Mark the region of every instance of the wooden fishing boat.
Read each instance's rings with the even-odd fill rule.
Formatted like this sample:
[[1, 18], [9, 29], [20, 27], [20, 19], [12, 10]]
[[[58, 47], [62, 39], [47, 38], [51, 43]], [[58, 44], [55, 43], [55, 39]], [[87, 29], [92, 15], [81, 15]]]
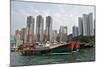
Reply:
[[72, 49], [72, 45], [70, 43], [66, 43], [64, 44], [54, 44], [56, 45], [52, 44], [51, 46], [45, 47], [41, 47], [37, 45], [33, 45], [25, 44], [20, 45], [18, 49], [20, 50], [18, 51], [22, 54], [20, 55], [37, 55], [42, 54], [55, 53], [59, 53], [68, 52], [72, 52], [74, 50], [75, 51], [77, 49], [76, 46]]

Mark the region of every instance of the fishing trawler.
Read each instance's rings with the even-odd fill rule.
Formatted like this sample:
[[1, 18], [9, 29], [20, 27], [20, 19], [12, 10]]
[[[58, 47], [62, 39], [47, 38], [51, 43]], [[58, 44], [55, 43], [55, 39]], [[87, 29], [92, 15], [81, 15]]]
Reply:
[[[42, 54], [55, 53], [59, 53], [68, 52], [72, 52], [74, 49], [74, 51], [78, 49], [79, 48], [79, 44], [74, 45], [76, 44], [74, 42], [70, 43], [65, 43], [67, 42], [61, 43], [54, 42], [54, 43], [47, 42], [46, 44], [42, 44], [36, 43], [30, 45], [28, 44], [24, 44], [20, 45], [18, 49], [22, 56], [23, 55], [38, 55]], [[43, 46], [42, 47], [42, 45], [43, 45]]]

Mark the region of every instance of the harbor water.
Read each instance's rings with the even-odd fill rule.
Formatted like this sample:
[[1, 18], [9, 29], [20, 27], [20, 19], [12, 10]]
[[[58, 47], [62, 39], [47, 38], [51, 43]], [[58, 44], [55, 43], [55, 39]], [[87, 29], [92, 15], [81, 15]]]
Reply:
[[11, 53], [10, 56], [11, 54], [10, 58], [11, 56], [10, 61], [10, 65], [13, 66], [22, 66], [33, 65], [37, 65], [52, 64], [67, 63], [82, 62], [95, 61], [95, 48], [88, 48], [84, 49], [79, 50], [81, 51], [70, 53], [57, 53], [49, 54], [39, 55], [25, 56], [21, 56], [20, 53], [16, 52], [11, 52]]

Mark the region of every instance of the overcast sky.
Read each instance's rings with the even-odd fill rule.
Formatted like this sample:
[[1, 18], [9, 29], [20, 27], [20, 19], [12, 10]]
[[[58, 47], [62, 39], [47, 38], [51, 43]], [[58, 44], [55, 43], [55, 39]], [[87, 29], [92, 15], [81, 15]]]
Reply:
[[[45, 17], [49, 15], [50, 16], [52, 17], [53, 21], [53, 29], [58, 31], [61, 25], [67, 26], [68, 28], [68, 33], [69, 35], [72, 31], [72, 27], [73, 25], [78, 26], [78, 17], [82, 17], [82, 14], [85, 14], [83, 13], [87, 14], [91, 12], [94, 14], [94, 7], [92, 6], [74, 5], [62, 4], [43, 3], [30, 2], [20, 1], [11, 1], [11, 34], [15, 34], [14, 33], [16, 29], [20, 29], [24, 27], [26, 27], [27, 16], [33, 16], [35, 19], [37, 15], [42, 15], [44, 18], [44, 24], [45, 22]], [[36, 27], [36, 22], [35, 25]]]

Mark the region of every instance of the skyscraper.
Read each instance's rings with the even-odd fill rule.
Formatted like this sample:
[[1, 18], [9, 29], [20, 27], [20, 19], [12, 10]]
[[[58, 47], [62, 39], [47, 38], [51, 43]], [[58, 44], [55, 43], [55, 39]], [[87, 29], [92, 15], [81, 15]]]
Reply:
[[52, 41], [52, 20], [51, 16], [47, 16], [46, 19], [46, 37], [47, 41]]
[[57, 36], [58, 34], [57, 35], [57, 30], [53, 30], [52, 33], [52, 40], [53, 42], [56, 41]]
[[88, 17], [89, 21], [89, 25], [90, 29], [89, 28], [90, 32], [90, 36], [93, 36], [94, 34], [93, 23], [93, 13], [89, 13]]
[[82, 35], [83, 37], [83, 18], [79, 17], [78, 19], [79, 29], [79, 35]]
[[37, 42], [41, 42], [42, 44], [43, 40], [43, 35], [44, 25], [44, 21], [42, 16], [40, 15], [38, 15], [36, 21], [36, 40]]
[[28, 43], [32, 43], [33, 42], [34, 34], [34, 23], [35, 19], [31, 16], [28, 16], [27, 19], [27, 41]]
[[93, 27], [94, 31], [94, 34], [92, 35], [95, 35], [95, 31], [96, 27], [95, 29], [96, 25], [96, 20], [94, 18], [94, 29]]
[[60, 41], [66, 41], [67, 39], [67, 26], [60, 26], [59, 34], [60, 38]]
[[20, 32], [21, 31], [17, 30], [16, 29], [15, 34], [16, 39], [20, 39]]
[[88, 28], [88, 15], [87, 14], [83, 14], [83, 34], [84, 36], [88, 36], [89, 35], [88, 31], [89, 33]]
[[26, 28], [22, 28], [20, 32], [20, 38], [23, 42], [24, 43], [28, 42], [27, 41], [26, 36]]
[[86, 36], [93, 36], [94, 35], [93, 24], [93, 14], [91, 13], [87, 14], [83, 14], [83, 35]]
[[16, 47], [20, 45], [21, 43], [20, 36], [20, 32], [21, 31], [17, 30], [15, 32], [15, 37]]
[[79, 33], [78, 31], [78, 27], [74, 26], [72, 27], [73, 37], [77, 37]]

